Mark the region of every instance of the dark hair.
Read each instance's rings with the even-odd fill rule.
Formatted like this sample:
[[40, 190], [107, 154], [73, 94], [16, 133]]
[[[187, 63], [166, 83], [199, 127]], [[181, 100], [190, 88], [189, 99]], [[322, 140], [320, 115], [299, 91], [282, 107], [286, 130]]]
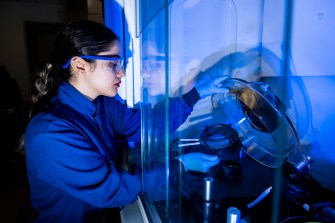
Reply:
[[97, 54], [108, 50], [116, 40], [120, 39], [112, 30], [101, 24], [93, 21], [83, 20], [82, 21], [70, 22], [64, 25], [59, 31], [57, 35], [53, 51], [50, 56], [50, 60], [41, 70], [37, 79], [36, 79], [32, 97], [33, 106], [31, 115], [38, 113], [50, 100], [57, 92], [59, 86], [62, 81], [68, 81], [71, 76], [70, 68], [63, 69], [62, 67], [71, 57], [82, 55], [97, 55]]

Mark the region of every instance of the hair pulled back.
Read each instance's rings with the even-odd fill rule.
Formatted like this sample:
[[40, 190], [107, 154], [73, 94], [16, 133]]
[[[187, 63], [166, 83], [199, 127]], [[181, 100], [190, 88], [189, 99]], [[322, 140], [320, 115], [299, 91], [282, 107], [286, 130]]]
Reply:
[[115, 40], [119, 40], [119, 38], [112, 30], [101, 24], [93, 21], [83, 20], [82, 21], [70, 22], [64, 25], [58, 32], [53, 50], [50, 56], [50, 60], [41, 70], [37, 79], [36, 79], [32, 97], [33, 106], [32, 111], [32, 115], [38, 113], [50, 100], [57, 92], [59, 86], [62, 81], [68, 81], [71, 76], [70, 68], [63, 69], [62, 67], [71, 57], [82, 55], [96, 55], [101, 52], [106, 51], [111, 47]]

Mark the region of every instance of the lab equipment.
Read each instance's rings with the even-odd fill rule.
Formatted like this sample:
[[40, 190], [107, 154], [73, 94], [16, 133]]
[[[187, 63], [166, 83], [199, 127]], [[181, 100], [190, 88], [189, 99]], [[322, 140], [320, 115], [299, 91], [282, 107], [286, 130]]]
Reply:
[[335, 222], [335, 203], [331, 202], [321, 202], [317, 203], [310, 204], [304, 204], [303, 207], [313, 216], [318, 220], [323, 222], [326, 223], [330, 223]]
[[213, 180], [214, 182], [213, 178], [209, 177], [205, 177], [207, 178], [204, 178], [204, 200], [209, 202], [212, 201], [213, 197], [213, 190], [212, 192], [213, 188]]
[[[201, 146], [195, 149], [207, 154], [216, 155], [220, 158], [226, 159], [230, 155], [237, 153], [241, 147], [241, 142], [238, 135], [237, 131], [230, 126], [232, 125], [228, 124], [217, 123], [205, 127], [198, 139], [179, 139], [178, 147]], [[183, 148], [183, 153], [187, 153], [192, 152], [193, 148], [187, 149]]]
[[262, 193], [260, 193], [262, 194], [258, 196], [254, 201], [250, 202], [247, 206], [248, 209], [249, 207], [249, 209], [253, 207], [261, 201], [271, 192], [272, 188], [272, 186], [268, 188]]
[[285, 159], [298, 151], [303, 157], [300, 147], [300, 143], [298, 135], [292, 123], [285, 113], [285, 107], [278, 98], [273, 94], [269, 85], [263, 82], [249, 82], [235, 78], [229, 78], [224, 81], [224, 86], [229, 89], [229, 93], [225, 94], [222, 100], [226, 109], [228, 109], [233, 123], [232, 127], [237, 131], [242, 144], [242, 149], [251, 157], [262, 164], [269, 167], [275, 168], [281, 166]]
[[235, 207], [229, 207], [227, 211], [227, 223], [240, 223], [241, 217], [241, 213], [239, 209]]
[[226, 181], [235, 182], [237, 182], [241, 180], [242, 176], [242, 168], [241, 163], [235, 160], [222, 160], [218, 165], [215, 172], [216, 173], [215, 176]]
[[203, 210], [203, 214], [204, 218], [203, 223], [207, 223], [212, 222], [213, 216], [213, 205], [214, 207], [213, 198], [213, 187], [214, 179], [210, 177], [206, 177], [205, 179], [204, 177], [204, 197]]

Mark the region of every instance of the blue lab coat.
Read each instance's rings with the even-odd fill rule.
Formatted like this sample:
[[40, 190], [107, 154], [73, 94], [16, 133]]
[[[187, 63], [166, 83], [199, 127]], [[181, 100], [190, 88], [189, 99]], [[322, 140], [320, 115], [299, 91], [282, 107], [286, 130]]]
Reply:
[[[106, 208], [120, 207], [134, 202], [142, 191], [140, 172], [131, 173], [117, 168], [118, 140], [140, 141], [141, 131], [140, 112], [121, 103], [116, 98], [101, 96], [91, 101], [83, 95], [67, 82], [62, 82], [57, 94], [46, 108], [32, 118], [27, 128], [25, 140], [27, 170], [30, 187], [30, 203], [38, 215], [33, 222], [101, 222]], [[182, 110], [183, 118], [173, 123], [171, 131], [181, 124], [191, 112], [193, 106], [200, 97], [194, 88], [181, 98], [175, 98], [170, 101], [170, 114], [174, 110]], [[157, 117], [164, 116], [163, 101], [161, 105], [162, 109], [156, 109]]]

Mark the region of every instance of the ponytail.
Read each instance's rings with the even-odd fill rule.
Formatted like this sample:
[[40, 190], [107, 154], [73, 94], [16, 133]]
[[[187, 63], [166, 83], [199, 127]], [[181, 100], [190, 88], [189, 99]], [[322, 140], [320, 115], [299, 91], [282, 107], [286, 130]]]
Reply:
[[52, 68], [52, 65], [49, 63], [47, 63], [44, 68], [40, 71], [39, 76], [36, 80], [35, 83], [35, 88], [36, 92], [34, 92], [32, 96], [32, 100], [33, 104], [37, 103], [38, 102], [40, 98], [47, 95], [49, 90], [48, 87], [48, 82], [49, 74]]
[[52, 64], [48, 62], [45, 65], [40, 71], [38, 76], [35, 82], [33, 94], [32, 92], [32, 108], [30, 113], [30, 117], [34, 116], [36, 114], [46, 107], [48, 102], [49, 102], [54, 95], [56, 95], [57, 91], [58, 88], [62, 80], [58, 77], [60, 76], [56, 69]]
[[[35, 81], [35, 83], [31, 99], [32, 103], [29, 114], [29, 119], [30, 119], [45, 108], [52, 97], [52, 96], [56, 94], [60, 81], [57, 80], [55, 73], [55, 69], [51, 63], [46, 63], [44, 67], [39, 71], [39, 75]], [[22, 155], [25, 153], [24, 142], [25, 133], [23, 133], [18, 141], [15, 151], [17, 154]]]

